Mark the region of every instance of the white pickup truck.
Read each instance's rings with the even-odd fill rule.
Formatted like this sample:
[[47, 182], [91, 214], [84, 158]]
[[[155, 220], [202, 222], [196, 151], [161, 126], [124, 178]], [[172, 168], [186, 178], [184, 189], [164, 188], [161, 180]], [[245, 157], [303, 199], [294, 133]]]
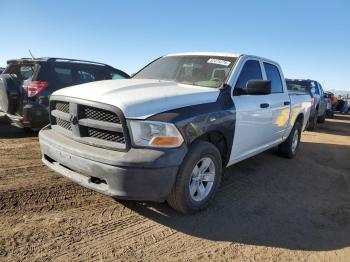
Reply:
[[101, 81], [69, 87], [55, 92], [50, 99], [50, 125], [41, 130], [39, 136], [43, 162], [51, 169], [83, 186], [116, 198], [141, 200], [166, 201], [175, 209], [184, 213], [192, 213], [205, 208], [213, 197], [221, 181], [223, 168], [255, 155], [270, 148], [278, 146], [280, 155], [291, 158], [296, 154], [300, 141], [300, 137], [308, 122], [311, 104], [311, 96], [304, 94], [289, 94], [281, 68], [278, 64], [270, 60], [254, 56], [225, 53], [183, 53], [161, 57], [140, 70], [132, 79]]

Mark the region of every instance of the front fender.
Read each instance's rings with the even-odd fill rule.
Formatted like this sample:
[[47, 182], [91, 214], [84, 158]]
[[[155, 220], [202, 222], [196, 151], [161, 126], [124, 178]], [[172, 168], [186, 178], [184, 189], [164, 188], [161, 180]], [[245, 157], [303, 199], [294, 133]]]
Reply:
[[187, 145], [189, 145], [197, 138], [205, 134], [212, 132], [218, 132], [223, 134], [226, 140], [228, 149], [230, 150], [232, 146], [235, 128], [236, 116], [236, 109], [230, 95], [230, 88], [227, 88], [221, 91], [216, 101], [211, 103], [206, 103], [192, 106], [184, 107], [160, 113], [156, 115], [149, 117], [148, 120], [170, 122], [175, 124], [182, 134]]

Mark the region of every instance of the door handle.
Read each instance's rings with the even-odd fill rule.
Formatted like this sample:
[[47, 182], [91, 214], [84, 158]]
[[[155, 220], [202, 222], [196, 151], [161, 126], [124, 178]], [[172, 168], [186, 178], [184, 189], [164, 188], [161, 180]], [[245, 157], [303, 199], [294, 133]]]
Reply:
[[290, 105], [290, 101], [284, 101], [284, 105], [287, 105], [285, 106]]
[[259, 105], [261, 106], [259, 107], [264, 108], [268, 108], [270, 105], [267, 103], [263, 103]]

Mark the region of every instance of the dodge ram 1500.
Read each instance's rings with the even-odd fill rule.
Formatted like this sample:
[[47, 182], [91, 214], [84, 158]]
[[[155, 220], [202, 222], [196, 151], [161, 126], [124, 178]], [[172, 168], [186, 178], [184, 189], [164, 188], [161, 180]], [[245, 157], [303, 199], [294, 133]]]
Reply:
[[41, 130], [39, 136], [43, 162], [51, 169], [85, 187], [116, 198], [141, 200], [166, 201], [175, 209], [184, 213], [192, 213], [205, 208], [213, 197], [219, 186], [224, 168], [278, 145], [280, 155], [291, 158], [296, 154], [300, 141], [301, 132], [305, 129], [310, 114], [311, 98], [308, 94], [288, 93], [282, 70], [276, 62], [255, 56], [224, 53], [183, 53], [164, 56], [151, 63], [134, 75], [132, 79], [99, 81], [70, 87], [56, 91], [50, 98], [50, 125]]

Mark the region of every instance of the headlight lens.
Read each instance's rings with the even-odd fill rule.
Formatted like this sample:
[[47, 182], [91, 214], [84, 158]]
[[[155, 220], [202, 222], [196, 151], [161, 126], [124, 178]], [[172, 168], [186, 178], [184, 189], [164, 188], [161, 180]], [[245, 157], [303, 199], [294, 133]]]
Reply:
[[147, 121], [129, 120], [129, 126], [131, 130], [131, 135], [134, 145], [138, 146], [153, 147], [163, 147], [167, 148], [178, 147], [183, 143], [183, 137], [173, 123], [169, 123], [153, 121]]

